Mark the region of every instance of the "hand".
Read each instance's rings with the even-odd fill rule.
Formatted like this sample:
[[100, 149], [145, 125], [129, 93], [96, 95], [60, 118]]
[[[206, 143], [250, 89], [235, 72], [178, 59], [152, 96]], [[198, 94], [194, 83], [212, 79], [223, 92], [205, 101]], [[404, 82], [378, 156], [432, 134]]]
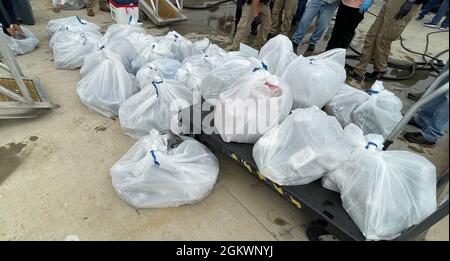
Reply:
[[12, 26], [8, 27], [7, 26], [6, 30], [10, 37], [11, 36], [13, 38], [15, 38], [15, 31]]
[[24, 36], [25, 34], [19, 24], [13, 24], [12, 27], [15, 33], [16, 34], [20, 34]]
[[259, 15], [257, 16], [255, 16], [253, 21], [251, 25], [253, 27], [251, 28], [255, 28], [257, 27], [262, 23], [261, 18]]
[[399, 20], [408, 15], [408, 14], [411, 10], [413, 6], [413, 2], [412, 4], [409, 0], [407, 0], [401, 7], [400, 9], [394, 18], [395, 20]]
[[364, 0], [364, 1], [360, 7], [359, 13], [360, 12], [362, 14], [368, 11], [368, 10], [371, 6], [373, 4], [373, 0]]

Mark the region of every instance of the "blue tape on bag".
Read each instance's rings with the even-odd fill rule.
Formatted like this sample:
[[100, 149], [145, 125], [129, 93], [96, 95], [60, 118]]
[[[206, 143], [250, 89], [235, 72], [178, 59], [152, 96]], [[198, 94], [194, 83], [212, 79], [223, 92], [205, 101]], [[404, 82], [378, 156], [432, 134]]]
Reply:
[[152, 81], [152, 84], [154, 87], [155, 88], [157, 97], [159, 98], [159, 91], [157, 85], [158, 84], [160, 84], [164, 82], [162, 81], [158, 81], [160, 82], [154, 81]]
[[373, 89], [369, 89], [365, 91], [370, 94], [378, 94], [379, 92], [380, 91], [371, 90]]
[[365, 148], [365, 149], [369, 149], [370, 145], [375, 146], [377, 149], [378, 147], [378, 145], [374, 143], [369, 141]]
[[150, 152], [153, 159], [155, 165], [160, 166], [160, 163], [157, 161], [155, 152], [156, 151], [152, 150]]
[[86, 23], [82, 21], [80, 17], [78, 16], [76, 16], [77, 19], [79, 23], [85, 25]]

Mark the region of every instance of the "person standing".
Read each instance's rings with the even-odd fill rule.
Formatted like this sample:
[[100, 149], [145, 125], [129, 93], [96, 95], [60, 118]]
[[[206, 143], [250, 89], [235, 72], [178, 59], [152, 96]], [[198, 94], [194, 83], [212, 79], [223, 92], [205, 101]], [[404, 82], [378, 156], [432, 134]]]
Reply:
[[444, 1], [442, 0], [429, 0], [423, 7], [421, 11], [417, 17], [416, 20], [422, 20], [425, 16], [426, 15], [436, 6], [440, 6], [440, 4]]
[[302, 18], [305, 11], [308, 0], [298, 0], [298, 3], [297, 8], [295, 14], [293, 18], [292, 25], [294, 25], [298, 23], [301, 19]]
[[[95, 4], [95, 0], [88, 0], [86, 1], [87, 15], [89, 16], [93, 16], [95, 15], [94, 10]], [[99, 0], [99, 8], [101, 11], [110, 12], [109, 4], [109, 0]]]
[[449, 26], [448, 16], [449, 10], [449, 0], [444, 0], [440, 6], [439, 10], [438, 11], [433, 18], [431, 22], [425, 23], [424, 22], [424, 26], [432, 28], [435, 28], [445, 14], [446, 17], [442, 23], [440, 27], [440, 30], [447, 30]]
[[308, 28], [314, 19], [316, 17], [317, 17], [315, 29], [309, 41], [308, 50], [310, 52], [314, 51], [316, 45], [323, 35], [330, 21], [333, 14], [336, 10], [339, 4], [340, 0], [309, 0], [304, 14], [297, 28], [292, 40], [294, 49], [295, 52], [299, 45], [308, 31]]
[[13, 0], [1, 0], [2, 5], [5, 9], [6, 13], [4, 15], [1, 11], [0, 14], [0, 23], [2, 27], [4, 33], [14, 38], [16, 34], [20, 34], [24, 35], [24, 33], [20, 26], [20, 20], [17, 16], [15, 12], [13, 4]]
[[[276, 0], [274, 6], [272, 10], [272, 23], [271, 30], [269, 34], [268, 39], [274, 37], [277, 33], [277, 29], [280, 22], [280, 17], [282, 17], [280, 34], [288, 35], [290, 31], [293, 17], [296, 11], [297, 5], [297, 0]], [[284, 10], [284, 16], [282, 15]]]
[[339, 6], [332, 34], [327, 44], [326, 50], [330, 50], [336, 48], [340, 48], [347, 49], [349, 46], [355, 34], [355, 31], [359, 24], [364, 18], [364, 14], [370, 7], [373, 3], [373, 0], [343, 0]]
[[447, 92], [438, 97], [437, 97], [424, 106], [421, 111], [412, 118], [408, 124], [418, 127], [422, 131], [418, 132], [408, 132], [404, 134], [405, 139], [412, 143], [428, 145], [434, 145], [439, 137], [444, 135], [445, 131], [448, 127], [449, 119], [449, 93]]
[[242, 15], [239, 21], [236, 32], [235, 36], [231, 45], [227, 49], [227, 51], [234, 51], [239, 49], [239, 45], [247, 38], [250, 33], [251, 28], [256, 26], [261, 25], [256, 38], [255, 47], [259, 49], [263, 46], [267, 38], [271, 25], [271, 14], [269, 4], [271, 0], [247, 0], [242, 7]]
[[[349, 70], [349, 75], [358, 82], [362, 82], [366, 77], [372, 81], [380, 79], [386, 73], [388, 59], [390, 52], [392, 42], [398, 39], [415, 14], [419, 11], [420, 7], [424, 0], [386, 0], [377, 18], [367, 33], [361, 55], [360, 61], [353, 70]], [[374, 71], [366, 75], [367, 66], [371, 61], [373, 58]]]

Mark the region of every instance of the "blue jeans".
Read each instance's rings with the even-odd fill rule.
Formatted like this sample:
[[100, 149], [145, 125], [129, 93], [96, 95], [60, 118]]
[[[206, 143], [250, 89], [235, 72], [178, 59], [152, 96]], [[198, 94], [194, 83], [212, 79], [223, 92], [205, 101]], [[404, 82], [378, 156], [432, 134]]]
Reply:
[[340, 2], [340, 1], [330, 4], [323, 0], [310, 0], [307, 6], [304, 14], [299, 24], [293, 37], [293, 42], [300, 44], [307, 33], [308, 28], [317, 15], [317, 18], [314, 31], [310, 39], [310, 44], [316, 45], [323, 35], [330, 21], [333, 14], [336, 10]]
[[449, 4], [449, 0], [444, 0], [435, 16], [433, 18], [431, 22], [432, 23], [437, 25], [439, 23], [443, 16], [447, 16], [441, 25], [441, 27], [445, 27], [444, 28], [448, 27], [448, 14]]
[[307, 0], [298, 0], [298, 4], [296, 12], [293, 19], [295, 21], [300, 21], [304, 13], [306, 8]]
[[441, 0], [430, 0], [422, 9], [418, 16], [422, 18], [427, 14], [437, 5], [441, 2], [443, 1]]
[[444, 135], [445, 131], [448, 127], [449, 119], [449, 93], [447, 92], [431, 101], [423, 107], [421, 111], [414, 117], [414, 121], [420, 126], [423, 127], [421, 131], [424, 138], [430, 142], [434, 142], [440, 137]]

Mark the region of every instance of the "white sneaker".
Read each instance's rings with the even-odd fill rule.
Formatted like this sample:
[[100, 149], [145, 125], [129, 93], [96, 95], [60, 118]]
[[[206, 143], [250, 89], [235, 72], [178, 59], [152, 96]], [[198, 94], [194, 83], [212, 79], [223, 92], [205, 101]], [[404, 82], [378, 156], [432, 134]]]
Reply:
[[436, 24], [432, 24], [431, 22], [427, 23], [424, 23], [424, 26], [427, 27], [432, 28], [436, 28]]
[[440, 30], [443, 31], [447, 31], [448, 29], [448, 27], [440, 27]]

